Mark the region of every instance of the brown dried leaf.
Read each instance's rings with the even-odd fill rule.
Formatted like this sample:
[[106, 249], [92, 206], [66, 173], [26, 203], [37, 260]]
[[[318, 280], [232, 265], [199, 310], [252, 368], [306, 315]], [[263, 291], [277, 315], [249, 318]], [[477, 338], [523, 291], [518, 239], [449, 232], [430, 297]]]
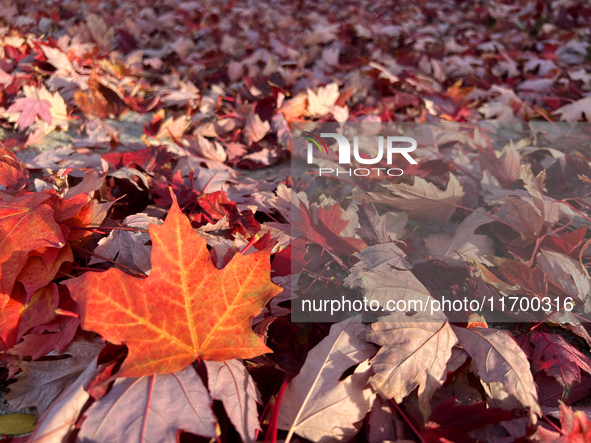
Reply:
[[500, 383], [506, 392], [511, 395], [530, 411], [530, 420], [535, 424], [538, 418], [542, 416], [542, 412], [538, 402], [537, 390], [533, 378], [527, 357], [513, 338], [507, 331], [493, 329], [473, 328], [468, 329], [460, 327], [452, 326], [460, 344], [472, 358], [478, 369], [478, 374], [484, 383]]
[[431, 218], [436, 218], [440, 225], [445, 225], [453, 215], [456, 209], [456, 205], [464, 196], [464, 191], [462, 186], [452, 173], [450, 177], [446, 190], [442, 191], [433, 184], [419, 177], [415, 177], [414, 185], [401, 184], [385, 185], [395, 196], [391, 196], [381, 193], [369, 192], [368, 202], [369, 201], [403, 210], [408, 212], [410, 218], [417, 221], [427, 220]]
[[447, 374], [446, 369], [448, 361], [452, 354], [452, 349], [457, 342], [457, 338], [447, 321], [441, 322], [428, 321], [428, 318], [417, 318], [421, 313], [406, 322], [403, 315], [392, 315], [381, 319], [382, 321], [372, 324], [364, 334], [363, 338], [382, 347], [376, 356], [370, 361], [375, 375], [369, 380], [373, 389], [385, 398], [393, 398], [398, 404], [418, 386], [419, 405], [426, 421], [431, 411], [430, 400], [435, 392], [442, 384]]

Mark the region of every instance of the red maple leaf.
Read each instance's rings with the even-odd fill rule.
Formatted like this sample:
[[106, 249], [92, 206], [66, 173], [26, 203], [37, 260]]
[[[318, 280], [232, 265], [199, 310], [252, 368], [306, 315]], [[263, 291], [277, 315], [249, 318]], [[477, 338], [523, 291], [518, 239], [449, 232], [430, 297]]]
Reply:
[[42, 252], [48, 249], [55, 250], [55, 257], [61, 247], [65, 245], [64, 237], [58, 224], [54, 221], [52, 208], [45, 203], [52, 195], [44, 193], [35, 193], [0, 201], [0, 306], [5, 306], [12, 292], [13, 286], [17, 276], [26, 265], [30, 253], [37, 249], [48, 267], [54, 262], [51, 256]]
[[21, 189], [27, 185], [29, 177], [29, 173], [25, 165], [16, 156], [13, 152], [0, 146], [0, 185], [4, 187], [5, 191], [10, 193]]

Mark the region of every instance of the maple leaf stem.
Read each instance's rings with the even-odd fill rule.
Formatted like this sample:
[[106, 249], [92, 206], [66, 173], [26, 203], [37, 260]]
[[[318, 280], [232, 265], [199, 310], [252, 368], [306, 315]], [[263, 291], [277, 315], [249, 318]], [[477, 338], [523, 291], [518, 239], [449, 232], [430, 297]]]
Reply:
[[280, 222], [275, 218], [273, 216], [269, 214], [264, 214], [275, 222], [278, 223], [282, 223]]
[[394, 400], [390, 399], [390, 403], [395, 407], [398, 412], [416, 435], [419, 439], [421, 443], [426, 443], [426, 442], [418, 430], [418, 429], [409, 417], [408, 418], [402, 409]]
[[449, 161], [445, 163], [447, 163], [470, 177], [476, 181], [479, 182], [479, 181], [474, 175], [464, 168], [455, 162], [451, 161]]
[[575, 201], [580, 204], [585, 206], [591, 208], [591, 205], [578, 198]]
[[120, 230], [136, 231], [138, 232], [147, 233], [150, 231], [143, 229], [128, 227], [101, 227], [100, 229]]
[[264, 407], [260, 415], [259, 421], [259, 425], [262, 427], [263, 426], [265, 422], [265, 418], [269, 411], [271, 402], [269, 401]]
[[219, 120], [226, 118], [232, 118], [244, 121], [245, 119], [244, 117], [240, 116], [234, 112], [228, 114], [224, 114], [218, 117]]
[[469, 211], [475, 212], [480, 214], [485, 215], [517, 231], [520, 231], [515, 227], [510, 224], [511, 223], [506, 222], [491, 214], [481, 211], [463, 206], [464, 205], [454, 204], [455, 207]]
[[57, 308], [59, 309], [55, 309], [55, 314], [57, 315], [70, 317], [79, 319], [81, 317], [77, 313]]
[[192, 204], [193, 206], [189, 212], [189, 214], [192, 214], [195, 208], [195, 207], [198, 203], [198, 199], [192, 200], [194, 199], [190, 199], [189, 201], [179, 208], [184, 212], [188, 206]]
[[58, 270], [57, 274], [59, 274], [65, 277], [70, 278], [75, 278], [69, 274], [67, 274], [63, 272]]
[[107, 233], [100, 230], [96, 228], [87, 228], [79, 227], [71, 226], [73, 227], [68, 227], [72, 230], [79, 230], [88, 231], [93, 233], [97, 233], [103, 235], [107, 235]]
[[[540, 322], [536, 324], [529, 329], [531, 331], [544, 324], [551, 316], [560, 311], [559, 307], [554, 303], [550, 302], [551, 306], [555, 307], [557, 310], [553, 312], [546, 317]], [[570, 314], [584, 322], [588, 322], [588, 320], [583, 317], [572, 312]]]
[[101, 227], [101, 229], [123, 230], [136, 231], [143, 232], [141, 233], [146, 233], [150, 232], [148, 230], [130, 227]]
[[589, 221], [591, 221], [591, 218], [588, 217], [578, 210], [564, 200], [557, 200], [556, 202], [565, 204], [567, 206], [571, 209], [576, 212], [584, 218]]
[[468, 129], [478, 129], [479, 131], [493, 135], [497, 138], [503, 140], [508, 143], [511, 140], [498, 134], [494, 131], [483, 127], [475, 127], [475, 125], [471, 123], [465, 123], [457, 122], [458, 125], [464, 127]]
[[415, 225], [410, 233], [405, 237], [401, 239], [396, 241], [395, 243], [401, 243], [407, 246], [406, 244], [406, 240], [410, 238], [418, 229], [418, 225]]
[[166, 129], [168, 132], [171, 138], [184, 152], [186, 156], [189, 156], [189, 154], [186, 149], [185, 147], [180, 140], [176, 137], [174, 135], [169, 127], [167, 125]]
[[516, 326], [513, 334], [516, 336], [517, 334], [518, 336], [519, 331], [519, 327], [521, 324], [521, 322], [518, 322]]
[[526, 263], [528, 266], [532, 266], [534, 262], [536, 253], [544, 239], [549, 236], [553, 234], [555, 234], [568, 227], [572, 221], [572, 218], [567, 224], [543, 235], [536, 240], [536, 244], [530, 260]]
[[451, 160], [446, 160], [442, 155], [439, 150], [437, 150], [437, 154], [443, 162], [449, 166], [453, 166], [453, 167], [467, 175], [473, 179], [477, 182], [481, 181], [475, 177], [475, 176], [460, 165]]
[[74, 266], [70, 266], [70, 269], [77, 270], [87, 271], [98, 272], [104, 272], [104, 269], [99, 269], [87, 267]]
[[525, 227], [532, 237], [536, 237], [536, 235], [531, 229], [525, 221], [521, 216], [521, 215], [517, 213], [516, 215]]
[[324, 277], [320, 275], [317, 275], [310, 271], [304, 268], [304, 270], [312, 276], [316, 277], [315, 278], [314, 283], [317, 279], [318, 280], [329, 282], [334, 282], [336, 285], [341, 286], [342, 286], [342, 284], [336, 280], [332, 279], [335, 277]]
[[206, 193], [206, 190], [218, 173], [219, 171], [217, 173], [216, 171], [205, 185], [203, 189], [203, 193]]
[[[70, 269], [77, 270], [87, 271], [100, 272], [105, 272], [105, 269], [99, 269], [87, 267], [74, 266], [70, 266]], [[133, 270], [134, 274], [130, 274], [134, 277], [139, 278], [145, 278], [149, 277], [139, 274], [135, 271], [134, 272]], [[117, 264], [121, 266], [123, 265]]]
[[[279, 410], [283, 396], [288, 385], [288, 380], [286, 379], [283, 383], [279, 391], [272, 407], [271, 413], [270, 424], [268, 431], [270, 431], [270, 443], [277, 443], [278, 422], [279, 416]], [[284, 441], [284, 443], [289, 443], [293, 435], [295, 428], [292, 427], [289, 434]], [[267, 435], [265, 438], [265, 443], [267, 442]]]
[[555, 123], [555, 122], [550, 119], [543, 110], [542, 110], [536, 106], [533, 110], [540, 115], [550, 123], [555, 129], [559, 131], [570, 144], [578, 151], [578, 148], [568, 137]]
[[566, 97], [550, 96], [544, 95], [544, 98], [547, 99], [559, 100], [564, 102], [571, 103], [571, 104], [576, 102], [576, 100]]
[[[115, 227], [109, 227], [101, 226], [100, 229], [101, 230], [109, 229], [114, 230], [124, 230], [137, 231], [145, 233], [148, 233], [148, 231], [137, 228], [127, 227], [123, 227], [119, 226]], [[73, 230], [85, 230], [93, 232], [97, 232], [102, 234], [106, 234], [107, 233], [100, 232], [98, 229], [100, 228], [93, 228], [83, 227], [72, 225], [66, 224], [68, 223], [62, 223], [66, 226]]]
[[328, 262], [324, 267], [319, 274], [315, 274], [311, 271], [305, 270], [316, 277], [315, 278], [310, 285], [306, 289], [301, 292], [303, 293], [307, 293], [307, 292], [318, 279], [323, 279], [325, 278], [321, 277], [322, 275], [327, 269], [336, 259], [334, 258]]
[[564, 435], [564, 434], [560, 428], [555, 424], [544, 414], [542, 417], [547, 423], [553, 427], [556, 431], [560, 433], [560, 435]]
[[585, 243], [581, 248], [581, 250], [579, 254], [579, 262], [583, 268], [583, 269], [587, 275], [588, 276], [589, 276], [588, 271], [587, 273], [586, 267], [583, 263], [582, 258], [583, 260], [583, 255], [586, 249], [588, 248], [591, 243], [591, 239], [590, 239], [585, 242]]
[[147, 278], [147, 275], [139, 272], [127, 266], [110, 259], [107, 258], [101, 255], [91, 251], [75, 246], [70, 246], [74, 249], [84, 252], [97, 257], [104, 260], [112, 263], [120, 267], [128, 270], [134, 274], [142, 278]]
[[244, 254], [251, 246], [257, 242], [260, 238], [258, 235], [254, 235], [249, 242], [241, 252], [241, 254]]
[[529, 331], [533, 331], [534, 330], [541, 325], [547, 321], [551, 316], [555, 314], [555, 312], [552, 312], [552, 313], [548, 315], [540, 322], [536, 324], [529, 329]]
[[155, 374], [150, 377], [149, 385], [148, 394], [145, 407], [144, 416], [144, 422], [142, 423], [140, 436], [139, 437], [139, 441], [144, 441], [145, 439], [146, 423], [148, 415], [152, 402], [152, 397], [154, 390]]

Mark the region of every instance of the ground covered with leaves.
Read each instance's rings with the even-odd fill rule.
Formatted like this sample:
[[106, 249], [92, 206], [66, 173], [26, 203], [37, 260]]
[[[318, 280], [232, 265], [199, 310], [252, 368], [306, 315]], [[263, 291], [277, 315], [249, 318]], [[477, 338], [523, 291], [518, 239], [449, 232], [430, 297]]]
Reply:
[[[589, 1], [450, 2], [176, 1], [0, 1], [0, 365], [11, 413], [0, 416], [0, 434], [15, 442], [165, 442], [188, 441], [301, 442], [591, 442], [590, 278], [591, 164], [591, 46]], [[368, 177], [319, 177], [296, 167], [305, 156], [304, 146], [291, 138], [292, 125], [328, 123], [422, 124], [426, 131], [413, 154], [416, 166], [397, 158], [405, 174], [385, 181]], [[370, 319], [368, 309], [334, 322], [293, 322], [292, 301], [330, 296], [364, 297], [384, 308], [390, 300], [484, 300], [498, 311], [510, 299], [518, 304], [500, 316], [465, 308], [448, 317], [407, 311]], [[331, 146], [314, 162], [337, 168], [335, 146]]]

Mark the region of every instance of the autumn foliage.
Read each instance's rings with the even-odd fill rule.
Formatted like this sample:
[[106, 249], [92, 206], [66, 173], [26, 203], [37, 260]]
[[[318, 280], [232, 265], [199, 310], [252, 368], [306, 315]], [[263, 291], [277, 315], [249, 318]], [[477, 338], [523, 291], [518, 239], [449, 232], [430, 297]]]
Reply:
[[[591, 441], [589, 402], [591, 386], [591, 231], [591, 78], [589, 24], [591, 8], [587, 2], [525, 0], [516, 2], [334, 1], [116, 1], [0, 1], [0, 378], [9, 409], [0, 414], [0, 434], [16, 443], [81, 442], [355, 442], [490, 443]], [[304, 141], [291, 131], [299, 127], [309, 134], [322, 124], [417, 130], [414, 163], [402, 157], [376, 166], [401, 168], [401, 176], [318, 176], [317, 167], [338, 168], [336, 145], [324, 146], [307, 165]], [[301, 302], [365, 299], [379, 308], [344, 312], [340, 318], [300, 317]], [[456, 313], [411, 309], [386, 312], [391, 301], [440, 302], [444, 299], [461, 302]]]

